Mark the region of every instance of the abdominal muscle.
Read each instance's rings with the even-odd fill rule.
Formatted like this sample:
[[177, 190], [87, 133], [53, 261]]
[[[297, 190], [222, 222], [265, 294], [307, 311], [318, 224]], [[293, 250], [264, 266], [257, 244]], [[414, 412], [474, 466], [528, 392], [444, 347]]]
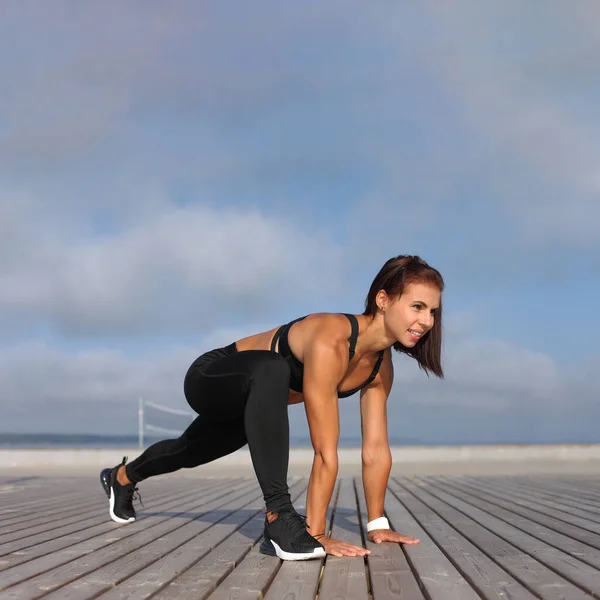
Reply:
[[[236, 341], [236, 347], [238, 351], [255, 350], [270, 350], [272, 340], [278, 328], [277, 327], [268, 331], [252, 335]], [[288, 405], [298, 404], [304, 402], [303, 394], [290, 389], [288, 397]], [[276, 353], [278, 350], [278, 341], [275, 347]]]

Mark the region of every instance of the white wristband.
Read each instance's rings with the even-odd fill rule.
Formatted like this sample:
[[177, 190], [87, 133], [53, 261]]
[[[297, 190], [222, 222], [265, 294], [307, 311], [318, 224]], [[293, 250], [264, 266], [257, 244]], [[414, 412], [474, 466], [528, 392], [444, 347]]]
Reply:
[[390, 529], [389, 523], [386, 517], [380, 517], [367, 523], [367, 531], [369, 532], [373, 530], [382, 529]]

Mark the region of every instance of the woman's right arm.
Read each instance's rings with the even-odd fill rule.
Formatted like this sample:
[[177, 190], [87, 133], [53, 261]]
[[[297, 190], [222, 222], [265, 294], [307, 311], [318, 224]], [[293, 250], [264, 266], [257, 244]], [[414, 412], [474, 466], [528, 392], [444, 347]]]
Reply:
[[[314, 450], [314, 457], [307, 495], [307, 521], [310, 535], [326, 534], [326, 521], [327, 511], [334, 489], [338, 471], [337, 447], [339, 436], [339, 421], [337, 387], [345, 372], [347, 365], [343, 349], [332, 340], [319, 336], [320, 339], [308, 343], [304, 353], [304, 370], [303, 393], [311, 440]], [[327, 553], [339, 556], [354, 556], [368, 554], [369, 550], [325, 537], [318, 537]]]

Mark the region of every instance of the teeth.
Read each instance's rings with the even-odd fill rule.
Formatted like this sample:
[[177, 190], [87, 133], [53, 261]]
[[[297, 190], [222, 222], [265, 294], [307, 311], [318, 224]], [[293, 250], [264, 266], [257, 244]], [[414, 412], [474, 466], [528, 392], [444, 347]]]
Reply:
[[422, 335], [422, 333], [416, 332], [412, 330], [409, 330], [409, 332], [413, 335], [418, 336], [416, 337], [421, 337]]

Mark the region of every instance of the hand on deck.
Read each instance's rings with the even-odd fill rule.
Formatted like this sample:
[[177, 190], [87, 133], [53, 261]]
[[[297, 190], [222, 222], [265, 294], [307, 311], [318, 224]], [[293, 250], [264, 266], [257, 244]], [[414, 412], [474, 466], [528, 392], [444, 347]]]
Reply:
[[415, 544], [419, 543], [419, 539], [403, 535], [395, 531], [388, 529], [377, 529], [369, 532], [368, 537], [371, 541], [378, 544], [384, 542], [392, 542], [406, 544]]
[[327, 554], [340, 557], [343, 556], [364, 556], [370, 554], [371, 551], [364, 548], [331, 538], [322, 537], [318, 540], [323, 546]]

